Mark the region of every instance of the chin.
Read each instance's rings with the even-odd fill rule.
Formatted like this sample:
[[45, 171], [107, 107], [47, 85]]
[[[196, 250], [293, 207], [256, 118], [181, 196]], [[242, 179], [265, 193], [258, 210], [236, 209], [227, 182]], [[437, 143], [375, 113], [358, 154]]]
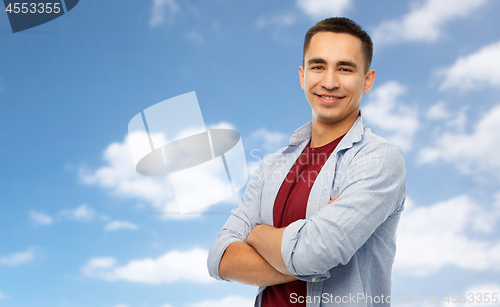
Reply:
[[334, 124], [338, 122], [339, 120], [338, 116], [327, 115], [325, 116], [318, 116], [316, 117], [316, 121], [328, 124]]

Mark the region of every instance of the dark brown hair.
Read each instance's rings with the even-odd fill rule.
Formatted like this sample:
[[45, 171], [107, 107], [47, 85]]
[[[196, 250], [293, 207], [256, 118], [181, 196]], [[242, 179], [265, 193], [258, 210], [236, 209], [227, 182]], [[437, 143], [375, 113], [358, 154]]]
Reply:
[[305, 54], [310, 44], [312, 37], [316, 34], [320, 32], [347, 33], [354, 36], [360, 39], [362, 43], [364, 53], [365, 63], [365, 70], [368, 71], [370, 67], [372, 59], [373, 53], [373, 43], [370, 37], [367, 32], [362, 29], [358, 24], [351, 20], [347, 18], [343, 17], [333, 17], [322, 20], [316, 24], [316, 25], [309, 29], [305, 36], [303, 54], [303, 66]]

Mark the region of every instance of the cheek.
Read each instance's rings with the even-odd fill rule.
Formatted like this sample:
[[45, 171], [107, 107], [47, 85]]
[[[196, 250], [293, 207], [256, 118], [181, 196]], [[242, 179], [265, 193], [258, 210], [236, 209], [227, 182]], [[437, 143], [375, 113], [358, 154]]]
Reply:
[[311, 76], [308, 77], [310, 78], [305, 78], [304, 81], [304, 86], [306, 90], [311, 91], [318, 86], [318, 83], [320, 83], [317, 76], [313, 75]]
[[312, 84], [310, 80], [304, 80], [304, 89], [309, 95], [312, 90], [314, 88], [310, 85]]
[[349, 78], [344, 84], [344, 89], [345, 89], [350, 93], [353, 95], [359, 95], [363, 92], [364, 88], [364, 80], [361, 80], [357, 78]]

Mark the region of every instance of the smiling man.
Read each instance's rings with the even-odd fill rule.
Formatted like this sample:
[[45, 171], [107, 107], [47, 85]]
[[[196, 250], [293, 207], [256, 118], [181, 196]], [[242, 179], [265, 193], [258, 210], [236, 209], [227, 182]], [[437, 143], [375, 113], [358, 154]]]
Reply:
[[394, 259], [396, 230], [404, 205], [406, 186], [405, 160], [398, 149], [366, 128], [360, 109], [362, 94], [371, 91], [375, 78], [375, 71], [370, 68], [373, 51], [372, 40], [361, 27], [347, 18], [329, 18], [318, 23], [307, 32], [304, 44], [303, 65], [299, 69], [300, 83], [312, 110], [312, 120], [295, 131], [290, 138], [290, 144], [264, 159], [248, 184], [238, 208], [234, 209], [209, 252], [208, 267], [211, 277], [222, 280], [230, 280], [259, 287], [255, 306], [390, 306], [391, 272]]

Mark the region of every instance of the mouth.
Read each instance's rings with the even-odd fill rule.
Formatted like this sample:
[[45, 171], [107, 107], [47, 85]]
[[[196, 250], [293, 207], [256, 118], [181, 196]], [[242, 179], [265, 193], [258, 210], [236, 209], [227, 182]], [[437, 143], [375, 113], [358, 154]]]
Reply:
[[316, 95], [320, 100], [321, 101], [327, 104], [335, 104], [341, 101], [341, 100], [346, 97], [344, 96], [324, 95], [321, 95], [317, 94]]

